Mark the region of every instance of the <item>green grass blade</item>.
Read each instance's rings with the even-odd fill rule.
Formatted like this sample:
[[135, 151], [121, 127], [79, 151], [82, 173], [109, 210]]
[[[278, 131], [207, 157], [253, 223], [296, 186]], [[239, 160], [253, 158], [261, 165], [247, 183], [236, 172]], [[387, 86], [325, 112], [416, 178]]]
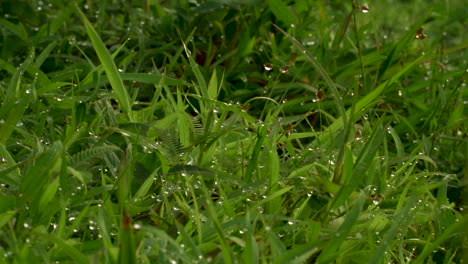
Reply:
[[157, 168], [156, 170], [152, 172], [140, 187], [133, 197], [135, 199], [140, 199], [144, 197], [148, 192], [153, 184], [155, 180], [154, 180], [157, 175], [159, 170]]
[[[281, 254], [279, 258], [275, 258], [273, 263], [276, 264], [293, 264], [298, 263], [296, 264], [306, 263], [306, 260], [313, 254], [318, 252], [320, 243], [324, 243], [321, 241], [315, 240], [317, 241], [310, 242], [302, 245], [298, 245], [294, 247], [294, 248], [282, 253]], [[277, 250], [280, 251], [282, 250]]]
[[[281, 187], [277, 184], [280, 180], [280, 163], [277, 150], [276, 152], [276, 140], [271, 147], [272, 148], [269, 152], [267, 160], [266, 160], [268, 172], [269, 195], [274, 194]], [[280, 195], [269, 202], [267, 208], [267, 212], [271, 214], [275, 214], [281, 208], [281, 204], [282, 200]]]
[[400, 229], [406, 230], [408, 224], [412, 218], [412, 216], [410, 213], [411, 209], [414, 208], [417, 199], [420, 194], [415, 193], [406, 201], [406, 205], [400, 210], [399, 209], [396, 213], [395, 219], [389, 231], [385, 235], [380, 244], [374, 252], [374, 253], [368, 262], [370, 264], [380, 263], [380, 261], [396, 235], [398, 232], [402, 232]]
[[[384, 118], [381, 118], [378, 123], [371, 136], [364, 148], [361, 152], [354, 166], [352, 174], [343, 185], [333, 201], [330, 208], [332, 210], [337, 208], [344, 204], [359, 184], [362, 184], [363, 180], [367, 173], [366, 173], [372, 161], [375, 157], [378, 150], [383, 139], [385, 134], [385, 130], [382, 125]], [[344, 168], [347, 170], [349, 168]]]
[[267, 126], [261, 126], [257, 134], [257, 139], [247, 167], [246, 169], [244, 181], [248, 183], [252, 181], [252, 176], [253, 178], [254, 171], [258, 166], [258, 159], [265, 140], [266, 138], [266, 134], [268, 129]]
[[444, 232], [439, 236], [438, 236], [436, 240], [430, 243], [427, 243], [421, 253], [414, 262], [415, 264], [426, 263], [427, 263], [425, 259], [431, 256], [436, 249], [445, 241], [449, 239], [453, 234], [457, 232], [461, 234], [466, 233], [466, 230], [467, 216], [465, 215], [462, 220], [455, 223], [446, 228]]
[[[11, 220], [17, 213], [17, 211], [13, 210], [4, 211], [6, 202], [6, 197], [2, 195], [0, 204], [2, 211], [2, 213], [0, 213], [0, 228], [3, 228], [7, 223], [11, 221]], [[11, 205], [11, 207], [14, 207], [14, 202], [15, 204], [14, 200]]]
[[10, 110], [5, 122], [1, 125], [0, 130], [0, 144], [5, 144], [12, 134], [15, 129], [17, 124], [21, 119], [28, 105], [30, 100], [30, 96], [25, 96], [16, 102], [5, 103], [0, 111], [4, 111], [3, 107]]
[[56, 42], [51, 42], [37, 57], [34, 63], [33, 64], [34, 67], [39, 69], [44, 62], [49, 56], [50, 54], [57, 44]]
[[29, 53], [27, 58], [18, 68], [11, 79], [8, 89], [6, 93], [6, 97], [5, 102], [14, 101], [16, 97], [17, 98], [21, 98], [23, 95], [25, 91], [21, 90], [22, 79], [25, 71], [30, 66], [33, 61], [35, 55], [34, 48], [32, 48]]
[[[386, 81], [373, 90], [360, 100], [356, 103], [355, 108], [354, 115], [350, 117], [350, 111], [348, 110], [346, 114], [350, 118], [349, 122], [355, 122], [359, 118], [372, 107], [379, 103], [378, 97], [384, 92], [384, 90], [396, 81], [405, 74], [412, 68], [416, 65], [428, 58], [428, 55], [423, 55], [407, 65], [403, 69]], [[322, 142], [329, 142], [329, 138], [333, 136], [338, 131], [343, 128], [343, 123], [340, 117], [333, 122], [327, 129], [327, 133], [323, 133]]]
[[209, 97], [208, 88], [205, 79], [202, 74], [200, 70], [199, 66], [192, 57], [191, 51], [187, 48], [186, 44], [182, 40], [183, 46], [184, 48], [190, 64], [191, 68], [194, 73], [201, 91], [201, 95], [206, 98], [211, 98]]
[[0, 144], [0, 154], [1, 158], [5, 161], [9, 167], [4, 169], [0, 170], [0, 182], [14, 186], [20, 185], [19, 184], [21, 180], [21, 173], [19, 167], [21, 164], [16, 163], [12, 156], [11, 155], [6, 148], [4, 144]]
[[254, 236], [255, 232], [255, 221], [252, 222], [250, 217], [250, 213], [247, 213], [246, 216], [245, 220], [248, 232], [246, 232], [246, 238], [245, 247], [243, 256], [244, 260], [244, 263], [248, 263], [255, 264], [259, 263], [259, 249], [258, 244]]
[[[192, 257], [195, 258], [199, 258], [203, 255], [202, 254], [197, 246], [195, 242], [182, 225], [176, 221], [175, 222], [175, 223], [179, 232], [182, 237], [182, 238], [186, 245], [188, 245], [189, 248], [192, 252]], [[207, 263], [204, 259], [199, 262], [200, 263]]]
[[76, 248], [70, 245], [70, 243], [51, 234], [36, 232], [38, 231], [33, 231], [33, 234], [37, 236], [42, 237], [56, 244], [61, 248], [62, 248], [64, 252], [70, 256], [73, 261], [77, 263], [84, 264], [90, 263], [90, 262], [87, 257]]
[[362, 193], [358, 200], [354, 206], [346, 215], [344, 222], [340, 226], [337, 231], [337, 237], [329, 241], [324, 247], [316, 263], [330, 263], [336, 259], [340, 255], [340, 251], [339, 249], [354, 227], [362, 211], [365, 200], [365, 195]]
[[333, 96], [335, 103], [337, 109], [342, 119], [343, 127], [347, 127], [347, 123], [348, 119], [340, 94], [335, 84], [330, 77], [327, 72], [323, 67], [314, 57], [312, 53], [305, 48], [302, 44], [289, 34], [279, 27], [277, 25], [273, 24], [279, 31], [289, 38], [292, 43], [302, 52], [327, 84]]
[[421, 27], [425, 20], [427, 20], [426, 16], [423, 18], [410, 28], [399, 42], [394, 47], [383, 63], [378, 76], [382, 77], [396, 59], [400, 54], [408, 45], [411, 40], [413, 40], [415, 34], [417, 30]]
[[20, 22], [17, 24], [11, 22], [5, 19], [0, 19], [0, 25], [8, 29], [22, 39], [22, 40], [27, 41], [28, 39], [27, 33], [22, 23]]
[[79, 7], [75, 5], [75, 7], [85, 26], [88, 34], [93, 44], [95, 50], [103, 66], [116, 97], [116, 99], [122, 108], [122, 109], [127, 115], [130, 122], [133, 122], [133, 116], [131, 106], [132, 105], [129, 93], [123, 84], [121, 77], [109, 51], [105, 46], [98, 34]]
[[23, 199], [30, 199], [38, 202], [42, 194], [43, 189], [48, 183], [49, 180], [53, 171], [52, 170], [55, 166], [56, 162], [60, 162], [60, 157], [62, 153], [63, 149], [62, 143], [58, 141], [54, 143], [36, 158], [32, 166], [27, 169], [22, 179], [20, 187], [20, 191], [23, 195]]
[[214, 70], [212, 76], [208, 85], [208, 91], [207, 89], [208, 98], [212, 100], [216, 100], [218, 96], [219, 91], [218, 90], [218, 82], [217, 77], [216, 70]]
[[120, 232], [120, 248], [118, 258], [118, 262], [121, 264], [132, 264], [137, 263], [135, 237], [132, 225], [132, 222], [126, 210], [124, 210], [122, 217], [121, 229]]
[[234, 262], [231, 249], [228, 244], [225, 235], [218, 219], [217, 214], [207, 189], [205, 185], [202, 185], [202, 189], [206, 206], [207, 206], [207, 211], [212, 222], [213, 227], [217, 234], [220, 245], [222, 251], [223, 259], [223, 263], [231, 264], [235, 263]]

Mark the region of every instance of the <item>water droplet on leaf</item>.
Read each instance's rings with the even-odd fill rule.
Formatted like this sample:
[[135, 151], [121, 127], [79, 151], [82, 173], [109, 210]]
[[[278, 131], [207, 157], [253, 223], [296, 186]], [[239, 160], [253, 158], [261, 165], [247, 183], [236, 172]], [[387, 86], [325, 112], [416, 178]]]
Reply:
[[269, 71], [273, 69], [274, 65], [271, 63], [266, 63], [263, 65], [265, 70]]

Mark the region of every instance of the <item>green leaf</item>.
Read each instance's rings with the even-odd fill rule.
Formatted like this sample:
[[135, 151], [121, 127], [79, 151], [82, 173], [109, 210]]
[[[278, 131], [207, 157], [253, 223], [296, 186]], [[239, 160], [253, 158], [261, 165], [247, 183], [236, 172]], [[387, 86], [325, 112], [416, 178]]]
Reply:
[[[4, 211], [2, 210], [2, 213], [0, 213], [0, 228], [1, 228], [11, 220], [17, 213], [18, 212], [14, 210]], [[0, 204], [1, 207], [4, 207], [4, 202], [1, 203], [3, 204]], [[3, 199], [4, 199], [4, 197], [0, 198]], [[0, 208], [1, 209], [3, 209], [4, 208]]]
[[135, 199], [140, 199], [144, 197], [147, 194], [154, 182], [155, 177], [156, 177], [159, 170], [157, 169], [151, 173], [140, 187], [133, 197]]
[[0, 25], [2, 25], [21, 38], [22, 40], [27, 41], [28, 41], [27, 33], [22, 23], [20, 22], [17, 23], [19, 24], [15, 24], [5, 19], [0, 19]]
[[216, 70], [214, 70], [208, 86], [208, 98], [212, 100], [216, 100], [218, 96], [218, 82], [217, 77]]
[[280, 257], [274, 259], [274, 264], [293, 264], [308, 263], [306, 262], [310, 257], [310, 256], [318, 252], [320, 243], [323, 243], [323, 241], [316, 240], [305, 244], [300, 245], [296, 245], [291, 249], [283, 253], [281, 253]]

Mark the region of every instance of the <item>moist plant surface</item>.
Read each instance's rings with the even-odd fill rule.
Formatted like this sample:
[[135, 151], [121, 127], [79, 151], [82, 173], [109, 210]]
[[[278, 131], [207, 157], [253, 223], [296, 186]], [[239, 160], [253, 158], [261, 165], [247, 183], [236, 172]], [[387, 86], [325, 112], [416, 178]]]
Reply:
[[438, 263], [465, 263], [467, 246], [464, 195], [468, 173], [468, 88], [468, 49], [466, 5], [463, 0], [443, 1], [284, 1], [280, 0], [168, 1], [84, 0], [68, 1], [5, 0], [0, 2], [0, 253], [1, 263]]

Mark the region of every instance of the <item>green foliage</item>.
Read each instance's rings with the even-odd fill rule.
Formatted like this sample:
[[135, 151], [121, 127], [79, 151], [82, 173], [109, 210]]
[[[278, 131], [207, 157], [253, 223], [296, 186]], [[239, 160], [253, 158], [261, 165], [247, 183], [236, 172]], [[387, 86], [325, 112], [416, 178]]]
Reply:
[[35, 1], [3, 1], [0, 5], [0, 252], [2, 263], [377, 263], [461, 263], [466, 254], [464, 190], [468, 165], [466, 64], [468, 41], [464, 32], [466, 21], [463, 1], [371, 1], [367, 7], [356, 1], [236, 1], [77, 1], [71, 5], [61, 0]]

